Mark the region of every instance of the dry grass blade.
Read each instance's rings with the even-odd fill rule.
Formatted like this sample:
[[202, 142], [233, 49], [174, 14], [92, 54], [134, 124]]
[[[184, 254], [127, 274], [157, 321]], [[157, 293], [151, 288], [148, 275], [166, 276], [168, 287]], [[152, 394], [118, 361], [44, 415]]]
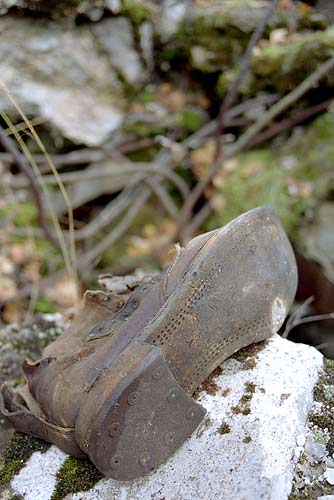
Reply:
[[36, 176], [43, 191], [50, 215], [55, 228], [65, 265], [69, 276], [73, 276], [73, 266], [70, 259], [63, 232], [62, 231], [58, 219], [53, 211], [48, 190], [46, 186], [43, 182], [43, 179], [35, 162], [28, 148], [20, 136], [15, 129], [15, 127], [5, 113], [1, 113], [2, 118], [4, 119], [8, 127], [12, 129], [13, 134], [25, 157], [29, 162]]
[[[68, 213], [70, 240], [70, 263], [65, 264], [68, 269], [69, 274], [72, 278], [75, 285], [75, 302], [78, 303], [79, 297], [79, 284], [77, 268], [76, 250], [74, 234], [74, 225], [73, 210], [67, 193], [63, 183], [60, 178], [57, 169], [52, 160], [39, 136], [31, 123], [21, 108], [15, 100], [3, 82], [0, 81], [0, 86], [3, 91], [20, 115], [46, 159], [54, 176], [56, 177], [59, 188], [65, 201]], [[67, 253], [67, 247], [59, 225], [59, 221], [56, 225], [60, 231], [56, 231], [63, 242], [62, 244], [61, 242], [64, 259], [68, 260], [65, 256]], [[25, 148], [24, 154], [28, 153], [29, 160], [34, 169], [36, 174], [40, 175], [38, 167], [33, 160], [28, 148]], [[15, 137], [17, 138], [18, 134], [15, 130]], [[56, 217], [53, 217], [54, 223]]]

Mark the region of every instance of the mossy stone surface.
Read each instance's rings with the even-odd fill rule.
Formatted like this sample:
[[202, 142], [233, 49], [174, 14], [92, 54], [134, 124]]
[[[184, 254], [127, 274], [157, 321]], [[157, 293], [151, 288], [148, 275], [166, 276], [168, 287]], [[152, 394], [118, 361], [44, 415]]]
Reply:
[[51, 446], [48, 443], [32, 437], [28, 435], [17, 432], [15, 432], [8, 443], [6, 448], [2, 453], [0, 465], [0, 489], [6, 486], [10, 483], [14, 476], [18, 474], [32, 454], [37, 451], [44, 452]]
[[[246, 46], [250, 35], [257, 27], [264, 17], [268, 6], [264, 3], [252, 0], [227, 0], [220, 2], [215, 0], [203, 1], [194, 2], [191, 12], [191, 16], [185, 18], [181, 24], [176, 37], [177, 44], [188, 56], [193, 67], [203, 72], [224, 71], [234, 65]], [[264, 37], [268, 35], [270, 30], [283, 27], [290, 31], [292, 24], [297, 30], [324, 29], [327, 25], [326, 21], [310, 9], [299, 8], [291, 2], [288, 6], [279, 6], [269, 21]], [[200, 54], [199, 47], [203, 57], [196, 57]]]
[[62, 500], [66, 495], [89, 490], [100, 480], [104, 477], [102, 475], [90, 461], [77, 459], [69, 456], [65, 461], [57, 473], [57, 480], [55, 488], [51, 498], [51, 500]]
[[[333, 412], [334, 404], [334, 394], [332, 390], [334, 379], [334, 361], [325, 359], [324, 369], [314, 390], [314, 398], [316, 405], [320, 405], [320, 409], [312, 409], [309, 418], [309, 423], [314, 442], [318, 445], [325, 447], [327, 456], [334, 456], [334, 416]], [[314, 457], [309, 458], [305, 450], [301, 455], [299, 462], [301, 466], [298, 473], [298, 465], [296, 469], [298, 474], [310, 467], [315, 469], [315, 474], [318, 478], [301, 488], [297, 488], [297, 480], [294, 481], [292, 491], [288, 500], [317, 500], [319, 496], [334, 495], [334, 486], [329, 484], [324, 478], [322, 474], [323, 460], [314, 461]], [[318, 468], [320, 472], [316, 472]]]
[[[317, 68], [320, 64], [334, 55], [334, 27], [323, 31], [318, 31], [297, 35], [293, 35], [290, 40], [288, 36], [285, 43], [279, 44], [270, 43], [262, 47], [252, 59], [251, 66], [255, 79], [253, 83], [257, 90], [269, 87], [281, 93], [285, 93], [292, 90]], [[334, 71], [330, 71], [322, 80], [328, 86], [332, 86], [334, 82]]]

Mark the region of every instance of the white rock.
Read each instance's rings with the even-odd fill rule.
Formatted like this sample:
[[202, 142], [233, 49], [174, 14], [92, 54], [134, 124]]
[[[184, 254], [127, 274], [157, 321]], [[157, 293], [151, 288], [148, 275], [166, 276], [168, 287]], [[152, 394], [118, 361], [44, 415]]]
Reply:
[[330, 485], [334, 485], [334, 468], [332, 468], [328, 467], [325, 472], [324, 476], [327, 481]]
[[56, 473], [63, 463], [67, 456], [66, 454], [54, 446], [52, 446], [44, 453], [36, 452], [31, 456], [26, 465], [16, 477], [12, 480], [12, 488], [24, 496], [24, 500], [39, 500], [51, 498], [56, 482]]
[[[26, 114], [38, 114], [60, 130], [65, 137], [90, 145], [102, 144], [120, 124], [123, 117], [123, 109], [122, 88], [110, 64], [109, 57], [97, 49], [94, 34], [86, 26], [78, 27], [74, 30], [53, 22], [43, 22], [39, 20], [5, 17], [0, 19], [0, 81], [6, 86], [13, 97], [23, 109]], [[0, 88], [0, 108], [7, 112], [13, 113], [14, 107], [4, 92]]]
[[[258, 353], [256, 366], [252, 369], [245, 369], [247, 365], [232, 358], [223, 363], [224, 372], [215, 380], [219, 389], [215, 396], [202, 392], [199, 401], [208, 410], [205, 420], [189, 440], [163, 465], [151, 475], [129, 483], [123, 483], [112, 480], [102, 480], [88, 492], [75, 494], [66, 498], [73, 500], [159, 500], [164, 498], [170, 500], [287, 500], [291, 489], [294, 468], [306, 434], [305, 422], [312, 402], [312, 391], [323, 363], [322, 355], [312, 347], [293, 343], [275, 335], [264, 349]], [[43, 466], [40, 456], [38, 466], [33, 456], [12, 484], [17, 492], [22, 494], [28, 489], [32, 491], [39, 486], [38, 468], [47, 467], [49, 458], [45, 453]], [[50, 500], [50, 487], [43, 495], [34, 498], [40, 500]], [[240, 400], [245, 394], [252, 399], [241, 404]], [[229, 432], [224, 434], [220, 432], [222, 424]], [[241, 411], [247, 409], [247, 403], [251, 412], [245, 415]]]
[[145, 75], [139, 56], [135, 48], [131, 23], [128, 18], [120, 16], [121, 17], [112, 18], [101, 21], [94, 26], [94, 30], [101, 46], [109, 56], [112, 66], [116, 68], [128, 82], [134, 85], [142, 82]]
[[177, 32], [181, 23], [185, 18], [187, 10], [189, 3], [187, 0], [163, 0], [162, 5], [162, 10], [160, 13], [160, 17], [157, 24], [158, 24], [161, 36], [164, 42], [165, 41], [172, 37], [171, 36]]

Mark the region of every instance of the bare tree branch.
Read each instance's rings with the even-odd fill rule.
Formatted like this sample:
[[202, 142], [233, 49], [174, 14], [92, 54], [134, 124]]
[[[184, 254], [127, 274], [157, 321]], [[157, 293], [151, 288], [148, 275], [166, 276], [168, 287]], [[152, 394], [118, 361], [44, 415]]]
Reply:
[[286, 324], [285, 329], [282, 335], [283, 338], [287, 338], [291, 330], [297, 326], [303, 324], [311, 322], [326, 320], [334, 319], [334, 312], [330, 313], [317, 315], [303, 316], [308, 307], [313, 301], [315, 297], [311, 296], [299, 307], [295, 313], [291, 315]]
[[320, 103], [305, 109], [296, 112], [286, 119], [276, 123], [263, 132], [256, 135], [248, 144], [249, 148], [270, 139], [275, 136], [285, 131], [306, 120], [312, 116], [326, 110], [330, 105], [333, 101], [333, 99], [329, 99]]
[[58, 249], [60, 249], [59, 242], [57, 238], [49, 226], [46, 217], [46, 209], [45, 209], [41, 194], [40, 186], [38, 181], [25, 158], [20, 152], [16, 146], [15, 142], [7, 135], [4, 132], [3, 128], [0, 125], [0, 142], [3, 147], [12, 157], [19, 169], [27, 179], [36, 205], [37, 211], [38, 222], [42, 229], [47, 239]]
[[221, 107], [219, 115], [220, 129], [220, 135], [224, 129], [224, 120], [226, 112], [230, 109], [236, 98], [241, 84], [245, 77], [248, 71], [251, 57], [254, 48], [260, 39], [267, 25], [269, 20], [277, 8], [278, 0], [272, 0], [272, 4], [261, 21], [252, 35], [249, 42], [245, 52], [242, 58], [239, 70], [237, 77], [234, 81], [230, 90], [226, 96]]
[[309, 90], [313, 87], [334, 67], [334, 56], [323, 63], [310, 75], [294, 89], [276, 103], [252, 125], [225, 151], [224, 156], [215, 162], [208, 171], [195, 186], [188, 198], [184, 204], [180, 213], [178, 229], [178, 236], [180, 236], [192, 213], [193, 207], [202, 195], [204, 191], [218, 171], [223, 167], [223, 162], [245, 149], [253, 138], [269, 123], [305, 94]]
[[79, 258], [79, 266], [84, 269], [88, 266], [95, 260], [102, 255], [105, 250], [113, 244], [125, 233], [140, 210], [149, 197], [151, 191], [145, 186], [141, 186], [140, 192], [134, 202], [130, 206], [126, 214], [119, 223], [110, 233], [91, 249]]

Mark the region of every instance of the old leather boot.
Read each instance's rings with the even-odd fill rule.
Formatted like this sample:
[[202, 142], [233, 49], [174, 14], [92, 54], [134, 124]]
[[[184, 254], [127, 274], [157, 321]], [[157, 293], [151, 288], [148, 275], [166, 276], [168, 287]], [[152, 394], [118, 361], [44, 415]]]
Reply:
[[[85, 291], [84, 299], [78, 314], [60, 338], [51, 343], [44, 351], [45, 356], [35, 363], [26, 362], [22, 368], [29, 381], [30, 374], [39, 371], [42, 375], [40, 383], [47, 386], [49, 373], [47, 369], [54, 353], [55, 357], [61, 359], [69, 356], [76, 361], [86, 346], [87, 338], [98, 338], [106, 335], [106, 326], [110, 336], [115, 329], [120, 328], [132, 313], [150, 288], [159, 280], [161, 276], [155, 276], [143, 280], [144, 282], [135, 286], [134, 291], [126, 289], [119, 293], [108, 293], [101, 291]], [[7, 417], [15, 428], [22, 432], [28, 432], [38, 437], [55, 444], [68, 453], [77, 457], [85, 457], [84, 453], [77, 445], [74, 433], [74, 427], [67, 426], [67, 421], [63, 426], [56, 423], [57, 419], [46, 420], [41, 408], [30, 391], [27, 385], [16, 388], [15, 393], [8, 385], [4, 384], [1, 389], [0, 396], [0, 413]]]
[[[65, 334], [45, 349], [43, 358], [37, 363], [24, 367], [29, 387], [28, 396], [21, 393], [21, 403], [6, 387], [2, 392], [2, 412], [7, 415], [15, 427], [56, 443], [63, 449], [73, 454], [83, 451], [103, 473], [116, 479], [127, 480], [141, 476], [155, 469], [173, 453], [197, 427], [206, 411], [190, 397], [193, 392], [222, 361], [244, 346], [268, 338], [280, 328], [294, 297], [297, 280], [296, 265], [291, 247], [274, 211], [268, 207], [260, 207], [244, 214], [224, 227], [193, 239], [185, 249], [180, 248], [174, 260], [157, 283], [152, 283], [140, 301], [129, 298], [130, 315], [119, 312], [96, 325], [82, 325], [80, 333]], [[17, 416], [18, 404], [29, 406], [29, 417], [22, 413]], [[67, 441], [59, 438], [54, 429], [68, 429]], [[44, 423], [38, 428], [37, 421]]]

